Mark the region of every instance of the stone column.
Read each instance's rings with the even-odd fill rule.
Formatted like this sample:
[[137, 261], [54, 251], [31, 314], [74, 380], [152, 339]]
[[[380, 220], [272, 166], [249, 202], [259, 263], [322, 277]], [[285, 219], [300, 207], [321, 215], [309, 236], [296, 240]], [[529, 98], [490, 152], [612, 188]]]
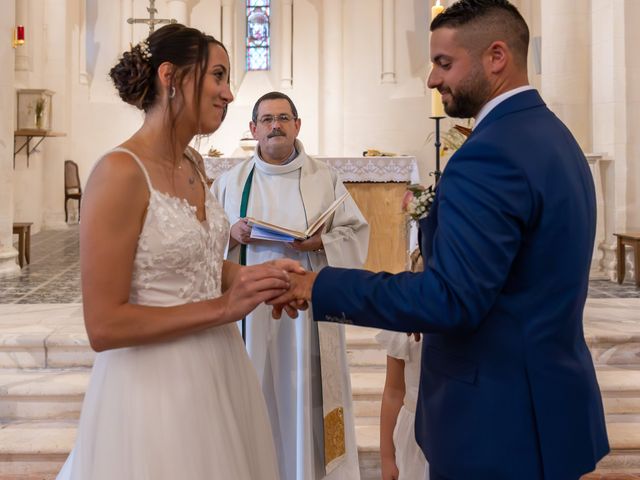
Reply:
[[541, 49], [542, 53], [541, 66], [541, 93], [547, 104], [570, 129], [585, 153], [592, 151], [591, 127], [590, 123], [591, 115], [591, 35], [591, 0], [541, 0]]
[[[43, 20], [44, 41], [43, 45], [45, 60], [43, 67], [43, 76], [46, 83], [45, 87], [55, 92], [52, 99], [52, 130], [65, 133], [69, 136], [68, 93], [67, 72], [71, 70], [71, 66], [68, 60], [68, 46], [70, 42], [71, 29], [68, 24], [67, 4], [58, 0], [47, 0], [44, 4], [45, 13]], [[61, 229], [67, 227], [64, 216], [64, 162], [67, 152], [67, 137], [55, 137], [44, 139], [42, 151], [43, 187], [43, 229]]]
[[343, 0], [323, 0], [321, 14], [321, 34], [320, 89], [319, 104], [320, 108], [319, 151], [320, 155], [339, 156], [343, 155], [344, 139], [343, 97], [344, 93], [343, 36]]
[[187, 5], [185, 0], [168, 0], [168, 17], [160, 17], [163, 18], [171, 18], [176, 20], [180, 23], [185, 25], [189, 25], [187, 17]]
[[[15, 70], [20, 71], [26, 71], [30, 70], [30, 59], [29, 52], [32, 47], [31, 42], [27, 41], [25, 44], [15, 50]], [[31, 25], [29, 21], [28, 8], [28, 3], [25, 1], [21, 1], [17, 2], [14, 2], [16, 7], [15, 14], [15, 25], [24, 25], [27, 29], [31, 28]], [[30, 35], [28, 31], [26, 35]]]
[[[4, 67], [0, 71], [0, 109], [3, 113], [0, 117], [0, 277], [11, 276], [19, 274], [20, 270], [16, 262], [17, 252], [13, 246], [12, 226], [13, 222], [13, 158], [15, 118], [16, 99], [14, 73], [16, 52], [6, 37], [4, 42], [0, 42], [0, 58], [4, 59]], [[0, 31], [11, 32], [15, 25], [16, 14], [14, 1], [8, 1], [3, 7], [3, 13], [0, 17]]]
[[282, 54], [281, 63], [281, 78], [280, 87], [283, 89], [288, 89], [292, 88], [292, 56], [293, 52], [292, 47], [293, 25], [293, 0], [282, 0], [281, 5], [281, 20], [282, 24], [281, 35], [281, 50]]
[[[605, 225], [605, 239], [598, 247], [605, 253], [602, 263], [606, 275], [614, 281], [616, 274], [616, 240], [612, 233], [625, 231], [635, 225], [628, 225], [629, 179], [633, 177], [633, 159], [628, 156], [629, 136], [630, 135], [628, 109], [632, 104], [629, 97], [629, 88], [633, 88], [634, 82], [628, 83], [628, 62], [632, 61], [633, 52], [637, 44], [632, 38], [635, 34], [636, 25], [631, 26], [625, 21], [632, 3], [624, 0], [591, 0], [592, 64], [591, 76], [593, 84], [591, 99], [594, 113], [592, 121], [593, 139], [593, 151], [603, 153], [612, 160], [608, 166], [601, 170], [604, 195]], [[631, 275], [636, 274], [631, 267]]]
[[394, 0], [383, 0], [382, 5], [382, 68], [381, 79], [382, 83], [396, 83], [395, 66], [395, 4]]

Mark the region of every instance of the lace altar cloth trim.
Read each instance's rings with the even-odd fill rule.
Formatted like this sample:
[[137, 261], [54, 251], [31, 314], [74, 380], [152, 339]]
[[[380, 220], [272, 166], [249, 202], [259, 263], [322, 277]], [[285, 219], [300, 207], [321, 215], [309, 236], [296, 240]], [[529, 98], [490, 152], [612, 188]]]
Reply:
[[[416, 159], [412, 156], [392, 157], [323, 157], [319, 156], [314, 158], [325, 161], [339, 172], [343, 182], [417, 182], [418, 176]], [[245, 159], [245, 157], [212, 157], [204, 156], [206, 173], [208, 177], [214, 179]]]

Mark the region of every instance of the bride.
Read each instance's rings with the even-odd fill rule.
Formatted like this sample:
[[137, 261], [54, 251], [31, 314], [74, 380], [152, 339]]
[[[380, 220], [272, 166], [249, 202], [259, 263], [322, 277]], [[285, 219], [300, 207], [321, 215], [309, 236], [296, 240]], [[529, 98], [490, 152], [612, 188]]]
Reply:
[[75, 447], [57, 479], [125, 480], [200, 479], [220, 478], [272, 480], [279, 476], [264, 399], [235, 323], [259, 304], [288, 289], [288, 272], [301, 268], [292, 261], [245, 268], [222, 260], [229, 227], [223, 210], [206, 187], [202, 158], [187, 145], [195, 135], [213, 133], [221, 124], [228, 104], [233, 100], [229, 85], [229, 58], [223, 45], [212, 37], [178, 24], [163, 26], [125, 54], [109, 73], [122, 99], [145, 112], [144, 124], [132, 137], [100, 159], [91, 173], [83, 199], [83, 215], [80, 229], [82, 286], [85, 322], [91, 345], [98, 352], [83, 406]]

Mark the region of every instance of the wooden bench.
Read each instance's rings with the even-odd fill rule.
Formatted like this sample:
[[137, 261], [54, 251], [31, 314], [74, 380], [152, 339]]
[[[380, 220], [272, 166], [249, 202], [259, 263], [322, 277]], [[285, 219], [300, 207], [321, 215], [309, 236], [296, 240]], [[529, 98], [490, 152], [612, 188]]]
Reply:
[[30, 263], [30, 230], [32, 223], [28, 222], [24, 223], [19, 222], [17, 223], [13, 223], [13, 234], [17, 234], [19, 238], [19, 254], [18, 258], [20, 267], [22, 268], [25, 262], [28, 264]]
[[636, 287], [640, 288], [640, 233], [618, 233], [613, 235], [617, 236], [617, 280], [619, 284], [623, 283], [625, 275], [625, 246], [630, 246], [633, 251], [633, 257], [635, 276], [635, 283]]

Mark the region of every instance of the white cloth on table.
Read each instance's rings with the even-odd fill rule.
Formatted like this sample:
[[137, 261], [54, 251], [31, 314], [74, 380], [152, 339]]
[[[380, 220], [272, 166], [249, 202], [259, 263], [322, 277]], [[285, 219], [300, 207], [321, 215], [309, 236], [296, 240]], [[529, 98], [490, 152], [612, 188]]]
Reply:
[[419, 480], [428, 479], [428, 472], [426, 459], [415, 438], [415, 413], [418, 395], [420, 375], [422, 341], [415, 341], [414, 337], [402, 332], [383, 331], [376, 334], [376, 340], [388, 351], [386, 355], [404, 361], [404, 372], [405, 394], [402, 406], [397, 418], [393, 434], [396, 464], [399, 471], [399, 480]]
[[[283, 480], [359, 479], [359, 470], [349, 375], [343, 326], [338, 325], [317, 325], [310, 317], [310, 309], [293, 319], [285, 315], [278, 321], [272, 319], [270, 308], [260, 305], [247, 319], [247, 348], [262, 384], [270, 415]], [[335, 172], [323, 163], [307, 156], [301, 143], [296, 140], [297, 157], [285, 165], [272, 165], [261, 160], [257, 155], [224, 174], [214, 183], [213, 190], [225, 209], [232, 224], [239, 219], [242, 192], [250, 170], [255, 167], [246, 216], [304, 231], [338, 196], [347, 191]], [[336, 212], [322, 234], [324, 252], [299, 253], [281, 242], [258, 242], [247, 245], [247, 261], [249, 265], [286, 257], [300, 261], [303, 267], [316, 271], [329, 264], [337, 266], [362, 266], [367, 253], [368, 226], [350, 196]], [[338, 359], [338, 371], [333, 380], [344, 415], [345, 458], [325, 477], [323, 419], [328, 406], [323, 404], [323, 396], [319, 349], [319, 332], [322, 328], [334, 330], [337, 347], [333, 353]], [[228, 259], [238, 259], [240, 247], [229, 250]]]
[[[256, 375], [235, 324], [226, 324], [162, 343], [109, 350], [97, 354], [84, 402], [75, 446], [59, 475], [57, 480], [198, 480], [216, 478], [251, 480], [279, 479], [277, 462], [266, 407]], [[221, 273], [229, 226], [223, 210], [205, 187], [206, 222], [200, 223], [193, 208], [184, 200], [163, 193], [153, 188], [142, 162], [132, 154], [146, 176], [150, 191], [149, 205], [135, 255], [130, 294], [130, 303], [153, 306], [172, 306], [218, 297], [221, 293]]]

